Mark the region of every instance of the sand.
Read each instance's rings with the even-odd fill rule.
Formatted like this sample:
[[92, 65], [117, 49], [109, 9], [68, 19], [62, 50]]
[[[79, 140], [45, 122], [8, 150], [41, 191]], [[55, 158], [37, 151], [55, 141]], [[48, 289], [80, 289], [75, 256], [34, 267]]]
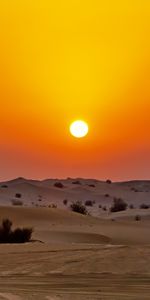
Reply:
[[[148, 192], [134, 192], [130, 190], [134, 183], [114, 183], [113, 187], [105, 183], [91, 181], [98, 185], [95, 191], [90, 193], [97, 194], [107, 192], [112, 192], [119, 196], [119, 192], [127, 196], [126, 201], [130, 202], [130, 193], [136, 194], [140, 194], [139, 198], [133, 197], [132, 201], [136, 208], [132, 210], [128, 209], [127, 211], [113, 214], [106, 212], [102, 212], [96, 216], [85, 216], [72, 212], [62, 205], [62, 199], [59, 198], [62, 192], [54, 188], [52, 181], [38, 182], [26, 182], [22, 178], [6, 184], [11, 186], [0, 190], [1, 197], [5, 195], [6, 203], [1, 203], [0, 212], [0, 221], [4, 218], [10, 218], [13, 222], [13, 226], [26, 226], [34, 228], [33, 239], [32, 243], [20, 244], [0, 244], [0, 299], [13, 300], [28, 300], [32, 299], [43, 300], [98, 300], [150, 299], [150, 236], [149, 232], [150, 226], [150, 215], [149, 210], [139, 210], [137, 203], [139, 201], [146, 201]], [[34, 198], [41, 188], [45, 191], [53, 192], [53, 197], [57, 197], [57, 204], [61, 203], [60, 208], [36, 207], [26, 201], [24, 195], [24, 207], [13, 207], [6, 199], [11, 198], [11, 193], [23, 192]], [[91, 188], [86, 186], [72, 187], [69, 178], [67, 192], [81, 196], [82, 191]], [[134, 182], [135, 188], [148, 190], [149, 182]], [[141, 221], [137, 222], [134, 220], [134, 216], [140, 213], [142, 217]], [[93, 209], [94, 212], [98, 203], [96, 202]], [[50, 188], [47, 186], [51, 183]], [[101, 188], [105, 189], [100, 192]], [[87, 184], [86, 180], [83, 184]], [[28, 191], [28, 184], [30, 188]]]

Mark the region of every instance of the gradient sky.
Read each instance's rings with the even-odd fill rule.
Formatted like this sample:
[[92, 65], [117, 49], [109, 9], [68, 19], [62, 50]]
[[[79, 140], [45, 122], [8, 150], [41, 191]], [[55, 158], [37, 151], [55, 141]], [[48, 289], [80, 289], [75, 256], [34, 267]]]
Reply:
[[[150, 178], [150, 0], [113, 0], [107, 1], [91, 0], [58, 0], [54, 1], [44, 0], [0, 0], [0, 37], [1, 41], [0, 54], [0, 180], [21, 176], [30, 178], [63, 177], [93, 177], [101, 179], [109, 178], [116, 180]], [[69, 124], [75, 119], [82, 119], [88, 122], [90, 129], [89, 135], [83, 139], [76, 139], [69, 134]]]

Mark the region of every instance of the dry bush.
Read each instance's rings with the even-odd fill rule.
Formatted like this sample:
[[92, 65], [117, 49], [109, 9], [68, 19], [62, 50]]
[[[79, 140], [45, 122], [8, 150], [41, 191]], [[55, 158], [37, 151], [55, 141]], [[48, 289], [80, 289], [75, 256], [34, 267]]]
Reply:
[[134, 209], [134, 205], [132, 204], [130, 204], [129, 207], [130, 209]]
[[125, 201], [120, 198], [114, 198], [113, 203], [113, 204], [110, 209], [111, 212], [115, 212], [122, 211], [126, 210], [128, 205], [127, 204]]
[[51, 204], [51, 208], [57, 208], [57, 205], [53, 203]]
[[107, 207], [105, 206], [101, 209], [103, 209], [103, 211], [107, 211]]
[[23, 206], [23, 201], [22, 201], [18, 199], [13, 199], [11, 200], [12, 204], [12, 205], [17, 206]]
[[54, 186], [58, 188], [64, 188], [64, 185], [60, 182], [56, 182], [55, 184], [54, 182]]
[[86, 200], [85, 203], [86, 206], [93, 206], [93, 201], [91, 200]]
[[89, 214], [88, 213], [88, 212], [86, 208], [82, 203], [81, 201], [75, 201], [77, 202], [73, 202], [70, 207], [73, 212], [75, 212], [85, 215]]
[[6, 185], [1, 185], [1, 188], [8, 188], [8, 186]]
[[17, 198], [21, 198], [22, 196], [22, 194], [20, 193], [16, 193], [15, 197]]
[[68, 204], [68, 200], [66, 199], [65, 200], [64, 198], [63, 203], [65, 206]]
[[93, 187], [94, 189], [95, 185], [93, 184], [88, 184], [89, 187]]
[[135, 221], [140, 221], [141, 220], [141, 216], [140, 215], [136, 215], [135, 217]]
[[148, 205], [144, 203], [140, 205], [140, 209], [149, 209], [149, 205]]
[[16, 228], [13, 232], [12, 229], [12, 222], [8, 219], [4, 219], [0, 227], [0, 243], [23, 243], [28, 242], [32, 239], [31, 238], [33, 232], [33, 229], [31, 228]]
[[74, 181], [73, 180], [72, 184], [79, 185], [81, 185], [81, 182], [78, 180]]
[[107, 184], [111, 184], [113, 182], [109, 179], [107, 179], [106, 182]]

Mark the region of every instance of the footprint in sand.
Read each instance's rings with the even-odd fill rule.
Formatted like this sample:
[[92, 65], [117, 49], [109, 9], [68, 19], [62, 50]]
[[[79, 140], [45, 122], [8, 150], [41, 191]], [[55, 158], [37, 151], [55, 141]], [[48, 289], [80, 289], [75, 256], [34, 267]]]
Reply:
[[21, 300], [21, 298], [19, 296], [11, 294], [12, 293], [0, 293], [0, 300]]

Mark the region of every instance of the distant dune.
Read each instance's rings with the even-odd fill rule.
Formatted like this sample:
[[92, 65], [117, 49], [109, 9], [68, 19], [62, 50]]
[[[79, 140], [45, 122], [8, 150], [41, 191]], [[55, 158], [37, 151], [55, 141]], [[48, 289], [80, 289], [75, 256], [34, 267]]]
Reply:
[[[134, 216], [139, 213], [142, 215], [149, 215], [149, 210], [138, 210], [141, 204], [150, 205], [150, 181], [142, 181], [117, 182], [111, 183], [90, 179], [83, 179], [79, 178], [73, 179], [70, 178], [65, 180], [55, 179], [47, 179], [42, 181], [34, 180], [29, 180], [22, 178], [18, 178], [7, 182], [0, 182], [0, 206], [12, 206], [13, 201], [16, 200], [17, 194], [20, 194], [20, 201], [22, 201], [23, 206], [28, 206], [33, 207], [44, 206], [46, 207], [54, 205], [61, 209], [69, 210], [70, 204], [74, 201], [80, 200], [84, 204], [86, 200], [91, 200], [93, 203], [92, 207], [88, 207], [88, 211], [94, 216], [106, 218], [112, 218], [112, 214], [108, 213], [113, 202], [114, 197], [123, 199], [129, 206], [133, 206], [135, 209], [127, 209], [126, 213], [113, 214], [113, 217], [121, 217]], [[67, 199], [67, 205], [63, 204], [64, 199]], [[102, 210], [105, 205], [106, 211]], [[56, 185], [60, 183], [60, 187]]]

